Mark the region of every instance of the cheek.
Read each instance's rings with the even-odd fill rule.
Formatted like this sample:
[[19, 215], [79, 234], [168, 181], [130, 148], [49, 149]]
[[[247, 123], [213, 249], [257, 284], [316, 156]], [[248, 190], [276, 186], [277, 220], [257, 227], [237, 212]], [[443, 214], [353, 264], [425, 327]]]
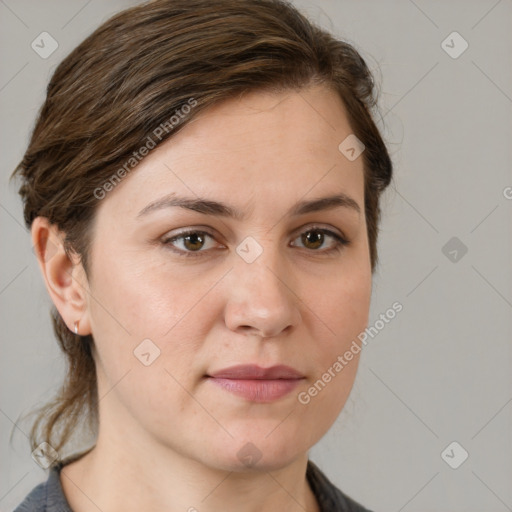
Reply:
[[314, 295], [310, 297], [308, 301], [311, 305], [312, 310], [318, 317], [317, 324], [323, 325], [324, 337], [326, 345], [325, 354], [331, 356], [333, 352], [337, 352], [341, 350], [362, 332], [366, 327], [368, 322], [371, 297], [371, 273], [361, 268], [361, 271], [351, 271], [350, 275], [334, 274], [329, 281], [325, 281], [320, 290], [317, 286]]
[[[106, 396], [104, 406], [106, 412], [111, 407], [112, 415], [123, 415], [115, 401], [120, 401], [148, 430], [161, 428], [165, 430], [186, 410], [190, 410], [190, 397], [185, 390], [193, 387], [195, 356], [200, 348], [201, 337], [196, 334], [201, 331], [205, 317], [198, 317], [194, 304], [197, 300], [199, 290], [208, 291], [207, 283], [194, 287], [186, 287], [181, 276], [164, 276], [154, 268], [146, 268], [144, 272], [118, 265], [107, 273], [102, 267], [102, 276], [98, 273], [95, 287], [91, 292], [94, 298], [90, 302], [92, 328], [94, 335], [102, 381], [102, 391]], [[201, 414], [193, 409], [190, 414]], [[113, 393], [106, 393], [111, 389], [116, 389]]]
[[[158, 378], [153, 382], [154, 367], [159, 369], [160, 379], [167, 380], [172, 379], [165, 369], [185, 384], [189, 381], [197, 363], [194, 356], [200, 349], [215, 315], [213, 307], [207, 307], [210, 297], [208, 291], [220, 277], [193, 277], [178, 270], [171, 272], [169, 266], [162, 266], [158, 261], [147, 258], [143, 263], [135, 265], [131, 262], [120, 260], [114, 265], [99, 265], [91, 295], [90, 307], [92, 328], [100, 360], [110, 383], [115, 382], [129, 370], [133, 373], [142, 371], [141, 380], [147, 388], [158, 389]], [[153, 362], [146, 368], [140, 359], [145, 359]]]
[[310, 297], [308, 301], [314, 314], [310, 317], [317, 327], [312, 331], [318, 334], [312, 337], [315, 341], [315, 374], [303, 396], [302, 404], [310, 409], [310, 413], [315, 417], [322, 417], [325, 424], [335, 421], [346, 401], [352, 388], [356, 375], [362, 346], [357, 336], [367, 328], [371, 296], [371, 272], [363, 268], [358, 272], [353, 272], [349, 277], [340, 275], [336, 276], [320, 290]]
[[[364, 331], [368, 323], [372, 289], [372, 275], [366, 231], [361, 231], [356, 238], [352, 240], [352, 246], [345, 249], [341, 254], [339, 261], [332, 265], [325, 271], [318, 275], [308, 279], [307, 286], [303, 292], [307, 298], [306, 303], [317, 317], [317, 329], [321, 329], [324, 346], [322, 361], [324, 365], [332, 362], [333, 355], [337, 355], [345, 350], [356, 336]], [[310, 292], [305, 294], [306, 289]]]
[[161, 338], [180, 322], [193, 305], [193, 298], [197, 300], [198, 286], [192, 278], [185, 279], [184, 273], [179, 271], [178, 265], [173, 271], [150, 253], [143, 256], [136, 253], [116, 260], [112, 265], [107, 265], [104, 260], [98, 267], [98, 272], [93, 293], [96, 300], [92, 303], [96, 320], [101, 323], [100, 331], [107, 327], [121, 332], [124, 337], [129, 337], [134, 341], [153, 336]]

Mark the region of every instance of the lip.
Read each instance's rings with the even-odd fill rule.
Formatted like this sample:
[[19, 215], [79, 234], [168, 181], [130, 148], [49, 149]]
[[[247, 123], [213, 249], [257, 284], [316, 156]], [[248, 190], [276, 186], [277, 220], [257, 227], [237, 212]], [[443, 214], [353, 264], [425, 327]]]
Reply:
[[243, 379], [247, 380], [251, 379], [255, 380], [264, 379], [270, 380], [283, 379], [300, 379], [305, 377], [299, 371], [289, 366], [283, 365], [276, 365], [268, 368], [264, 368], [257, 365], [250, 364], [246, 365], [241, 364], [230, 367], [208, 374], [208, 377], [230, 379]]
[[283, 397], [290, 393], [305, 377], [299, 372], [291, 367], [283, 365], [278, 365], [267, 368], [263, 368], [256, 365], [238, 365], [217, 371], [207, 376], [210, 381], [225, 390], [251, 401], [261, 403], [268, 403]]

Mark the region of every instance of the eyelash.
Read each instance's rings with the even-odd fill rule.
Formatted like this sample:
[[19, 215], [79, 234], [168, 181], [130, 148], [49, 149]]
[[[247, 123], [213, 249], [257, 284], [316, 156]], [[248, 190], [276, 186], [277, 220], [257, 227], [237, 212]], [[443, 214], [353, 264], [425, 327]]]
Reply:
[[[206, 231], [200, 230], [189, 230], [180, 233], [170, 238], [163, 239], [162, 243], [180, 256], [189, 257], [201, 257], [203, 253], [209, 252], [207, 250], [187, 251], [173, 248], [172, 243], [189, 235], [194, 234], [208, 235], [212, 238], [214, 238], [212, 234]], [[299, 234], [299, 236], [304, 233], [311, 232], [318, 232], [333, 237], [336, 243], [331, 249], [320, 251], [322, 250], [317, 250], [311, 249], [310, 252], [317, 252], [324, 255], [329, 255], [333, 253], [338, 253], [346, 246], [350, 245], [350, 241], [330, 230], [313, 226]]]

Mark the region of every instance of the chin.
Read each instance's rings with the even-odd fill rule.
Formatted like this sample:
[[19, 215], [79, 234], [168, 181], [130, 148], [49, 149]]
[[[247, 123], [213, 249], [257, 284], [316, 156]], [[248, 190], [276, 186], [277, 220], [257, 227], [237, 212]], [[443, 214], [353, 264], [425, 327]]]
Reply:
[[271, 441], [263, 435], [261, 437], [255, 436], [245, 436], [243, 441], [236, 439], [228, 441], [228, 446], [222, 446], [211, 455], [210, 459], [211, 465], [219, 469], [236, 472], [254, 472], [275, 471], [285, 467], [304, 455], [307, 450], [300, 450], [295, 439], [290, 436], [285, 439], [277, 437]]

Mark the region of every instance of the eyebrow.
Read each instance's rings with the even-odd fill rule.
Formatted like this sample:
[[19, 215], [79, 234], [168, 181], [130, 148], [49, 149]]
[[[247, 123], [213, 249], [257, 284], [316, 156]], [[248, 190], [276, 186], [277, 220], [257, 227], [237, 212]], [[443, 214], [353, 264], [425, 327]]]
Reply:
[[[146, 206], [138, 213], [137, 218], [143, 217], [149, 213], [161, 209], [175, 207], [180, 207], [204, 214], [225, 217], [230, 217], [240, 221], [245, 219], [245, 214], [239, 210], [233, 207], [221, 202], [200, 198], [180, 197], [172, 193], [152, 202]], [[351, 197], [344, 193], [340, 193], [335, 195], [309, 200], [300, 201], [293, 206], [287, 211], [286, 215], [291, 216], [297, 216], [309, 213], [343, 207], [361, 214], [361, 209], [358, 203]]]

